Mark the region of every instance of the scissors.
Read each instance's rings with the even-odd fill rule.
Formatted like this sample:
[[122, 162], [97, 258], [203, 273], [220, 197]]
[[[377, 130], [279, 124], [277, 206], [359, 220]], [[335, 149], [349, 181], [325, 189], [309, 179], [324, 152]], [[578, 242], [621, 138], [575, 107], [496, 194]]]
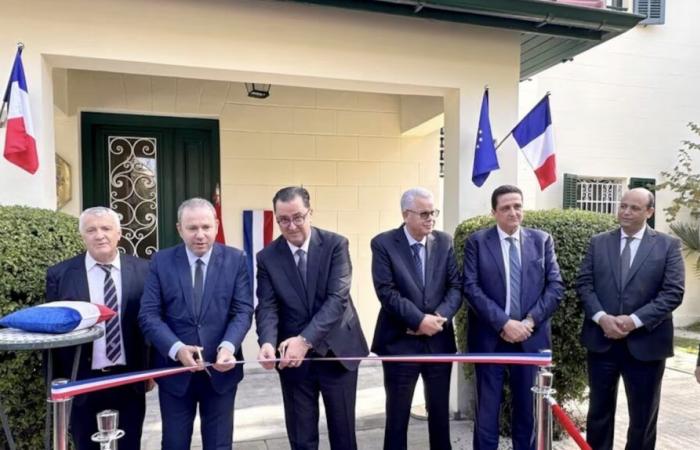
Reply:
[[[196, 347], [197, 349], [197, 358], [195, 358], [203, 364], [205, 363], [202, 353], [202, 349], [200, 347]], [[211, 379], [212, 376], [208, 368], [206, 367], [203, 368], [203, 369]]]

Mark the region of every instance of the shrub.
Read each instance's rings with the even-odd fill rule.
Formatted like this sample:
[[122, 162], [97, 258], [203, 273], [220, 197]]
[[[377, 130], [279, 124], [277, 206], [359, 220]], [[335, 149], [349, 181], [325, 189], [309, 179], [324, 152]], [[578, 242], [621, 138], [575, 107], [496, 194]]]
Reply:
[[[522, 226], [544, 230], [553, 236], [557, 258], [566, 289], [565, 295], [552, 319], [553, 358], [555, 363], [553, 371], [557, 400], [564, 405], [573, 400], [582, 400], [587, 383], [586, 370], [586, 352], [578, 341], [583, 318], [583, 311], [574, 289], [575, 281], [580, 264], [585, 254], [591, 235], [615, 228], [616, 222], [613, 216], [571, 209], [563, 210], [531, 211], [525, 213]], [[464, 249], [464, 243], [472, 232], [495, 225], [495, 221], [489, 216], [480, 216], [463, 221], [455, 231], [454, 242], [458, 263], [461, 268]], [[456, 318], [456, 330], [458, 342], [462, 350], [466, 350], [466, 316], [464, 306]], [[503, 433], [509, 434], [509, 420], [503, 420], [509, 413], [501, 420]], [[471, 376], [471, 367], [464, 365], [467, 378]]]
[[[33, 208], [14, 206], [0, 206], [0, 315], [4, 315], [22, 308], [44, 302], [46, 268], [83, 250], [83, 245], [77, 230], [77, 219], [62, 213]], [[46, 406], [46, 394], [41, 365], [41, 354], [37, 351], [21, 351], [17, 352], [0, 352], [0, 398], [10, 421], [10, 427], [19, 450], [32, 450], [43, 448], [44, 425]], [[6, 448], [4, 433], [0, 433], [0, 448]]]

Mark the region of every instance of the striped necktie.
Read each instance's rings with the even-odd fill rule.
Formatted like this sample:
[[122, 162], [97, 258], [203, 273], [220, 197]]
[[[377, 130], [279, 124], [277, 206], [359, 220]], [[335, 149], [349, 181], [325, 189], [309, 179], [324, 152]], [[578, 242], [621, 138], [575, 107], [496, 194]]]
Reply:
[[520, 298], [521, 294], [521, 266], [519, 254], [515, 238], [511, 237], [505, 238], [509, 243], [509, 269], [510, 303], [510, 317], [515, 320], [522, 320], [522, 315]]
[[112, 264], [97, 264], [105, 272], [104, 285], [104, 298], [103, 296], [104, 305], [117, 313], [105, 323], [106, 356], [112, 363], [116, 363], [122, 354], [121, 343], [121, 337], [119, 307], [116, 288], [114, 281], [111, 275]]

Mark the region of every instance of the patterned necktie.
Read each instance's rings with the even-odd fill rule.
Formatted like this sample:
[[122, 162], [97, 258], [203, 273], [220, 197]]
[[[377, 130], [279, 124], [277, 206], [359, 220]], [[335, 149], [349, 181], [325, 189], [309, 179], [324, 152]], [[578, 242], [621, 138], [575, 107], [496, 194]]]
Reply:
[[420, 255], [421, 255], [421, 250], [424, 244], [418, 243], [414, 243], [411, 247], [413, 252], [413, 256], [414, 264], [417, 276], [418, 276], [419, 284], [421, 287], [424, 286], [424, 273], [423, 266]]
[[200, 313], [201, 309], [202, 299], [204, 287], [204, 276], [203, 269], [204, 263], [199, 257], [195, 262], [195, 273], [193, 291], [194, 307], [196, 316], [198, 317]]
[[515, 238], [511, 237], [505, 238], [509, 243], [509, 272], [510, 278], [509, 282], [510, 290], [510, 317], [515, 320], [522, 320], [522, 314], [520, 301], [521, 281], [521, 267], [519, 254]]
[[631, 244], [634, 240], [634, 236], [625, 236], [626, 242], [624, 247], [620, 256], [620, 287], [623, 288], [627, 280], [628, 273], [631, 265]]
[[116, 288], [114, 281], [111, 275], [111, 271], [112, 265], [108, 264], [97, 264], [105, 272], [104, 285], [104, 293], [103, 297], [104, 305], [114, 311], [117, 314], [110, 319], [105, 323], [106, 356], [112, 363], [116, 363], [121, 356], [122, 352], [121, 347], [121, 335], [120, 324], [119, 307]]
[[303, 284], [304, 289], [306, 289], [307, 280], [306, 276], [307, 272], [307, 263], [306, 252], [302, 249], [298, 249], [295, 253], [298, 258], [297, 264], [297, 268]]

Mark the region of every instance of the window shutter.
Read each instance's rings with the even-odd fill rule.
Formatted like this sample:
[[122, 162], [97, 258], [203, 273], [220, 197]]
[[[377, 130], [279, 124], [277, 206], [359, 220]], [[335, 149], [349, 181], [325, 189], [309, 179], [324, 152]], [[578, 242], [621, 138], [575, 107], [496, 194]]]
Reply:
[[572, 174], [568, 174], [564, 173], [563, 200], [563, 209], [567, 209], [576, 208], [577, 194], [576, 190], [577, 186], [577, 176]]
[[[641, 187], [645, 188], [649, 190], [655, 195], [655, 190], [656, 180], [653, 178], [634, 178], [630, 178], [628, 188], [631, 189]], [[647, 220], [647, 224], [653, 229], [655, 225], [655, 213]]]
[[648, 17], [645, 19], [639, 23], [648, 25], [653, 24], [665, 24], [665, 0], [635, 0], [634, 5], [634, 13]]

